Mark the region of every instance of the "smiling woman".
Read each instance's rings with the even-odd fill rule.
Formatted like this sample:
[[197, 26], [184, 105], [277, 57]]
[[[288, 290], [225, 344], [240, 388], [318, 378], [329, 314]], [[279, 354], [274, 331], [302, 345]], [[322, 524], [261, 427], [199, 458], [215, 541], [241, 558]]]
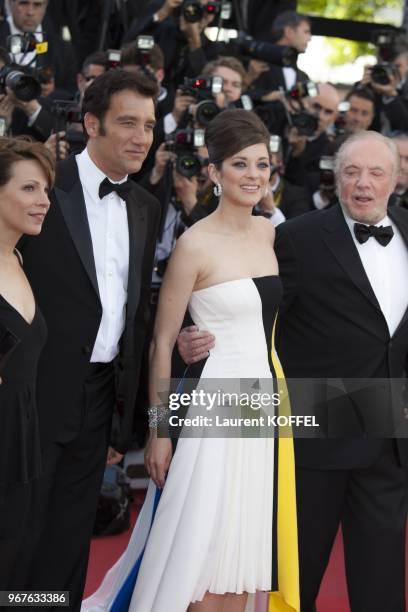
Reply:
[[38, 235], [49, 207], [48, 192], [54, 181], [54, 164], [50, 153], [42, 144], [12, 139], [0, 139], [0, 146], [0, 409], [0, 589], [24, 589], [23, 564], [24, 552], [29, 536], [28, 522], [33, 509], [31, 494], [32, 482], [40, 475], [40, 450], [37, 411], [35, 403], [35, 383], [38, 359], [46, 336], [46, 326], [22, 267], [21, 257], [15, 247], [22, 235]]

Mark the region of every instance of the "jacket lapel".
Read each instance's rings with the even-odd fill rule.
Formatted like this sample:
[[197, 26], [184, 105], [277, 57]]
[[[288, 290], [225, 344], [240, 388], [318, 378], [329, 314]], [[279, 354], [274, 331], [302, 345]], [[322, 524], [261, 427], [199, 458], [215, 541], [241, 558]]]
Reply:
[[[388, 209], [388, 215], [396, 225], [408, 249], [408, 215], [405, 210], [401, 210], [400, 208], [396, 207], [392, 207]], [[393, 335], [393, 337], [400, 331], [401, 327], [407, 323], [408, 319], [408, 306], [398, 326]]]
[[134, 318], [139, 301], [141, 284], [142, 268], [143, 257], [146, 239], [147, 227], [145, 204], [134, 189], [131, 193], [126, 203], [127, 209], [129, 233], [129, 265], [128, 284], [127, 307], [127, 317]]
[[82, 263], [93, 287], [99, 299], [99, 292], [91, 236], [82, 187], [80, 182], [75, 158], [70, 158], [62, 168], [62, 176], [54, 188], [55, 197], [63, 215], [64, 219]]
[[349, 229], [344, 218], [340, 205], [336, 205], [327, 211], [324, 226], [326, 233], [324, 240], [328, 248], [340, 264], [357, 288], [366, 298], [379, 312], [383, 318], [383, 314], [365, 271], [360, 258]]

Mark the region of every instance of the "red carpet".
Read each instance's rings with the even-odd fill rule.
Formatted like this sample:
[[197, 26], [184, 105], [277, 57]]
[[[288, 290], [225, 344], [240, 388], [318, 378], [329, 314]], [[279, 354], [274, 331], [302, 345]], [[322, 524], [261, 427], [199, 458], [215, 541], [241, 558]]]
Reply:
[[[320, 592], [318, 600], [318, 612], [350, 612], [347, 596], [343, 556], [343, 548], [341, 534], [339, 531], [332, 553], [330, 561]], [[105, 573], [121, 555], [127, 544], [130, 535], [130, 531], [116, 536], [94, 539], [92, 543], [90, 560], [85, 593], [86, 596], [92, 593], [99, 585]], [[134, 522], [144, 497], [144, 491], [139, 491], [134, 494], [134, 502], [132, 514], [132, 525]], [[407, 542], [407, 556], [408, 554], [408, 540]]]

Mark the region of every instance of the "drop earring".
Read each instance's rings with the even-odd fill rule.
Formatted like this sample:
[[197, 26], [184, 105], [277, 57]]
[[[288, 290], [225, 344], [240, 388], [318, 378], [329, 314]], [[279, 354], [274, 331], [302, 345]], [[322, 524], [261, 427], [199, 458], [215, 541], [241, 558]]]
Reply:
[[213, 189], [213, 192], [216, 197], [220, 197], [222, 194], [222, 188], [221, 184], [217, 183], [216, 184]]

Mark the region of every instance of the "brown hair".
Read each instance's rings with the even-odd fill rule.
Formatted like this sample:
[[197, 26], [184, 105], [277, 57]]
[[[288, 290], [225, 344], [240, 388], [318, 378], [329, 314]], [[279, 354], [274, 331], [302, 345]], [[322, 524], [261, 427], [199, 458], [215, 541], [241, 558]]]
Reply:
[[41, 167], [46, 177], [49, 188], [52, 188], [55, 178], [55, 162], [51, 152], [41, 142], [34, 142], [21, 138], [0, 138], [0, 187], [6, 185], [11, 178], [12, 174], [12, 167], [15, 162], [30, 160], [36, 161]]
[[242, 82], [242, 88], [244, 89], [246, 85], [247, 81], [247, 73], [241, 61], [234, 57], [226, 56], [221, 56], [219, 58], [207, 63], [204, 68], [202, 72], [202, 76], [212, 76], [215, 70], [219, 67], [225, 67], [236, 72], [241, 76]]
[[[130, 65], [135, 65], [139, 63], [139, 57], [140, 53], [137, 41], [134, 41], [124, 46], [121, 51], [121, 66]], [[162, 50], [157, 44], [153, 44], [155, 45], [149, 50], [150, 59], [149, 64], [152, 69], [155, 70], [164, 69], [164, 55]]]
[[82, 109], [83, 117], [88, 112], [95, 116], [102, 122], [106, 113], [109, 109], [112, 96], [125, 90], [130, 90], [145, 98], [151, 98], [154, 102], [159, 92], [159, 88], [157, 83], [143, 74], [130, 72], [119, 69], [110, 70], [97, 77], [86, 90], [83, 98]]
[[210, 162], [220, 167], [224, 159], [231, 157], [246, 147], [256, 144], [264, 143], [267, 148], [269, 155], [269, 145], [270, 135], [266, 127], [259, 117], [254, 112], [241, 109], [231, 109], [219, 113], [210, 123], [205, 132], [205, 142], [208, 149]]

